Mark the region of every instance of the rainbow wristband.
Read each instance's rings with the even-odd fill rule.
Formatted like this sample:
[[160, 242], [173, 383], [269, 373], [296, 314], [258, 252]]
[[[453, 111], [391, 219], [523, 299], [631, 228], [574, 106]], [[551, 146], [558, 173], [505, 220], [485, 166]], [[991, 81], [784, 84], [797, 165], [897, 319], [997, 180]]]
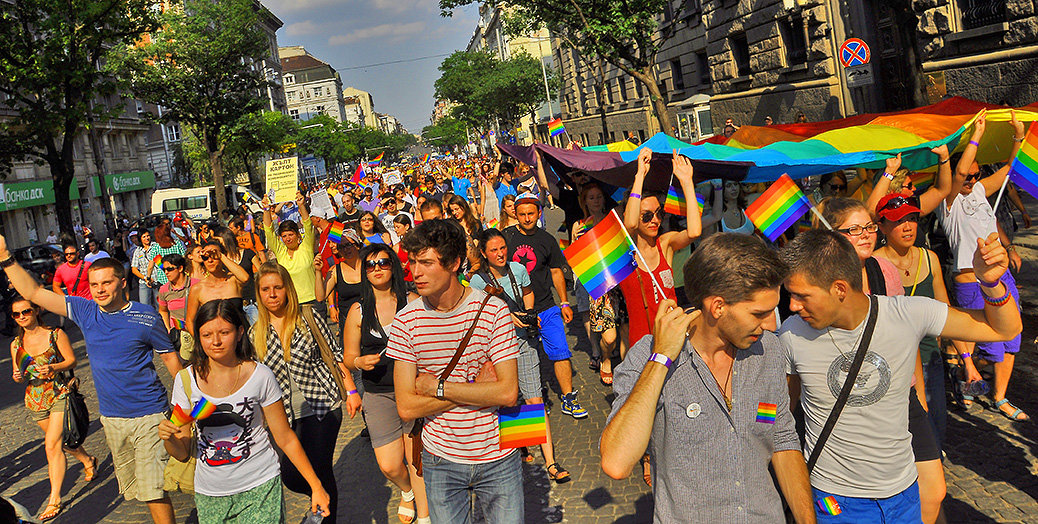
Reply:
[[655, 362], [662, 365], [666, 368], [670, 368], [673, 362], [669, 357], [660, 353], [654, 352], [650, 355], [648, 362]]
[[984, 300], [987, 304], [995, 307], [999, 307], [1005, 305], [1010, 301], [1011, 295], [1007, 287], [1005, 294], [1001, 297], [997, 299], [993, 299], [989, 297], [985, 294], [983, 296]]
[[975, 146], [979, 148], [979, 142], [975, 141], [976, 140], [972, 140], [967, 144]]

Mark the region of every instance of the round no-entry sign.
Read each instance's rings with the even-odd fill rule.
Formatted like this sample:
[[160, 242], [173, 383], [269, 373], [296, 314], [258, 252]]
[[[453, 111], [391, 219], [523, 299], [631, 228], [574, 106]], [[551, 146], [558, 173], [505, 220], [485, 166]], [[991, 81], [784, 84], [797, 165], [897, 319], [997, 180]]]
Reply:
[[858, 38], [848, 38], [840, 47], [839, 54], [841, 63], [845, 67], [849, 67], [865, 65], [870, 62], [871, 54], [868, 45], [862, 40]]

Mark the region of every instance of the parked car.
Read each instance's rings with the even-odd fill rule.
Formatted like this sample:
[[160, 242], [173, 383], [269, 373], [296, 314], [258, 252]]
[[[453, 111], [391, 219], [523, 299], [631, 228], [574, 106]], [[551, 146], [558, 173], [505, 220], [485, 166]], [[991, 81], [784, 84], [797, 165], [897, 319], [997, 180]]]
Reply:
[[19, 264], [47, 286], [51, 285], [56, 267], [63, 262], [63, 250], [60, 244], [38, 244], [16, 249], [11, 253]]

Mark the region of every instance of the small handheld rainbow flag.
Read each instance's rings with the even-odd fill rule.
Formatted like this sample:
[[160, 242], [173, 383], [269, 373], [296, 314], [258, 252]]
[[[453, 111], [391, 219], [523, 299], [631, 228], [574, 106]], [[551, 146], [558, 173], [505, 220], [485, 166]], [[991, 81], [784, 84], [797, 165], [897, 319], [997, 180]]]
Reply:
[[760, 196], [746, 209], [746, 215], [769, 240], [773, 242], [780, 236], [805, 213], [809, 211], [811, 206], [805, 195], [787, 174], [783, 174]]
[[623, 225], [614, 209], [601, 221], [564, 250], [564, 255], [573, 269], [576, 276], [585, 287], [592, 299], [598, 299], [635, 271], [636, 265], [633, 253], [635, 247], [627, 235]]
[[191, 415], [192, 419], [199, 420], [206, 418], [216, 411], [216, 406], [203, 396], [196, 404], [192, 410]]
[[430, 154], [425, 154], [420, 158], [419, 162], [424, 164], [424, 163], [428, 162], [429, 158], [430, 158]]
[[492, 219], [486, 223], [487, 228], [493, 229], [497, 229], [499, 225], [499, 220], [497, 219]]
[[173, 409], [170, 417], [170, 421], [175, 425], [179, 427], [183, 426], [195, 420], [178, 405], [175, 405]]
[[834, 516], [841, 514], [842, 510], [833, 496], [828, 496], [818, 500], [817, 505], [821, 511], [827, 515]]
[[329, 229], [327, 240], [336, 244], [337, 244], [341, 241], [345, 225], [337, 221], [333, 221]]
[[549, 122], [548, 125], [549, 132], [551, 137], [554, 137], [564, 133], [565, 129], [563, 122], [560, 118], [556, 118]]
[[20, 347], [16, 354], [16, 358], [20, 372], [25, 374], [30, 365], [32, 364], [34, 359], [22, 348]]
[[1032, 124], [1018, 153], [1011, 163], [1009, 174], [1010, 180], [1033, 196], [1038, 196], [1038, 125]]
[[153, 259], [152, 263], [153, 263], [155, 269], [160, 270], [160, 272], [163, 268], [162, 257], [161, 255], [156, 255]]
[[370, 161], [368, 163], [369, 166], [375, 166], [380, 165], [381, 162], [384, 156], [384, 152], [382, 152], [376, 157]]
[[777, 411], [777, 405], [768, 403], [760, 402], [757, 410], [756, 421], [761, 423], [774, 424], [776, 419]]
[[498, 409], [500, 444], [500, 449], [517, 448], [542, 444], [547, 441], [545, 405], [541, 403], [502, 408]]
[[175, 318], [171, 316], [170, 321], [171, 327], [176, 329], [183, 330], [186, 328], [185, 320]]
[[[664, 212], [680, 216], [687, 216], [687, 202], [681, 188], [675, 185], [672, 181], [665, 199], [664, 206]], [[696, 198], [700, 214], [702, 215], [705, 205], [705, 198], [697, 193]]]

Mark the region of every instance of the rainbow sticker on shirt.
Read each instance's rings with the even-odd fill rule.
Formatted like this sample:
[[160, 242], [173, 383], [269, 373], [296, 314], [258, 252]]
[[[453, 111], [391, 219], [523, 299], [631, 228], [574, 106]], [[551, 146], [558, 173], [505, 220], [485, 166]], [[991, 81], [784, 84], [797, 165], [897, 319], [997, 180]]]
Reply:
[[756, 418], [756, 422], [771, 424], [775, 423], [777, 412], [777, 406], [778, 405], [760, 402], [758, 406]]
[[826, 515], [835, 516], [841, 514], [842, 510], [833, 496], [828, 496], [818, 500], [817, 505], [820, 511]]

